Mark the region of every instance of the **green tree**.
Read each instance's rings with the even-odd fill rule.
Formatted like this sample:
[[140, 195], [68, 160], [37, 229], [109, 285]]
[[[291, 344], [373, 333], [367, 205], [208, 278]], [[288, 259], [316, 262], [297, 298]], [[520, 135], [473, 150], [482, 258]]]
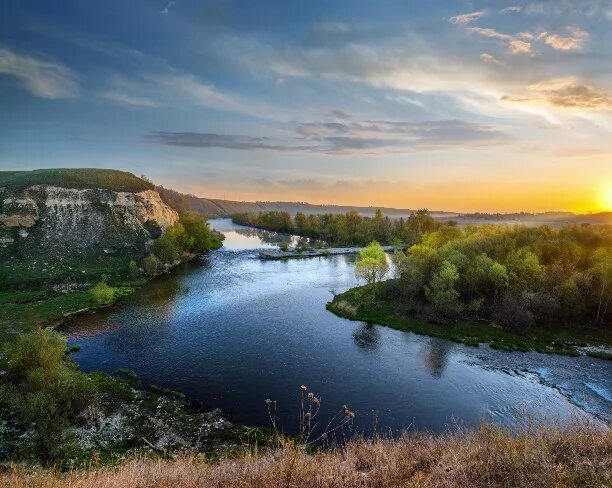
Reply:
[[455, 284], [459, 279], [459, 274], [456, 266], [448, 261], [443, 261], [438, 272], [433, 277], [429, 285], [425, 287], [425, 294], [435, 311], [447, 316], [453, 316], [459, 313], [462, 309], [462, 305], [459, 299], [459, 293], [455, 288]]
[[475, 257], [468, 265], [465, 272], [462, 277], [462, 288], [468, 297], [475, 299], [483, 298], [491, 304], [503, 290], [508, 286], [509, 280], [506, 268], [501, 264], [494, 261], [484, 253]]
[[513, 289], [518, 290], [532, 289], [538, 286], [543, 277], [543, 268], [540, 264], [537, 255], [527, 247], [523, 247], [511, 251], [506, 260], [506, 267], [508, 271], [510, 285]]
[[202, 253], [210, 250], [212, 246], [211, 231], [206, 222], [204, 222], [200, 216], [194, 213], [188, 213], [183, 215], [182, 214], [180, 221], [183, 226], [186, 233], [191, 239], [183, 241], [183, 244], [190, 244], [188, 251], [196, 253]]
[[149, 254], [143, 259], [142, 264], [144, 270], [147, 275], [151, 276], [155, 276], [161, 272], [162, 268], [162, 264], [160, 260], [153, 254]]
[[378, 242], [374, 241], [359, 252], [359, 257], [356, 263], [355, 271], [357, 276], [358, 277], [365, 280], [367, 284], [372, 284], [382, 279], [388, 270], [387, 256], [383, 249]]

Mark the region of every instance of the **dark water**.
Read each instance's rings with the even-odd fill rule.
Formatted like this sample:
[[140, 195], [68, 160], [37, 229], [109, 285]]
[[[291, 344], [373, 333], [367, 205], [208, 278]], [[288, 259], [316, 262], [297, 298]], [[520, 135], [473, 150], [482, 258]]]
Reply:
[[438, 431], [451, 423], [474, 425], [484, 418], [512, 426], [529, 420], [555, 422], [578, 416], [610, 420], [612, 363], [588, 357], [571, 358], [528, 353], [502, 353], [483, 346], [471, 349], [454, 343], [338, 318], [324, 309], [333, 291], [340, 292], [356, 284], [352, 256], [340, 256], [282, 261], [259, 261], [256, 249], [288, 238], [272, 234], [261, 234], [220, 219], [212, 223], [226, 234], [225, 248], [152, 283], [110, 310], [78, 320], [67, 329], [71, 342], [82, 345], [74, 357], [84, 370], [114, 371], [123, 366], [140, 373], [143, 383], [179, 389], [203, 404], [206, 409], [221, 408], [234, 419], [249, 425], [267, 425], [266, 397], [278, 401], [280, 421], [287, 432], [295, 428], [299, 385], [304, 384], [322, 397], [322, 419], [330, 417], [345, 403], [357, 413], [357, 428], [369, 431], [376, 418], [378, 428], [399, 430], [411, 426]]

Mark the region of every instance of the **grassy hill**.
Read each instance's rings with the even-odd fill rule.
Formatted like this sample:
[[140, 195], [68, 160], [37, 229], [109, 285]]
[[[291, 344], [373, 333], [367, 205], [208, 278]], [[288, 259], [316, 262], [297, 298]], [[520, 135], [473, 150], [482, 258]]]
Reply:
[[[156, 188], [166, 203], [178, 209], [193, 211], [207, 218], [226, 217], [238, 213], [255, 213], [273, 211], [286, 211], [293, 215], [298, 212], [302, 212], [308, 215], [329, 213], [336, 214], [343, 214], [350, 211], [356, 211], [362, 215], [373, 216], [378, 207], [340, 206], [334, 205], [319, 205], [302, 202], [246, 202], [198, 197], [194, 195], [181, 193], [161, 187]], [[383, 213], [391, 217], [405, 217], [411, 214], [414, 210], [406, 209], [382, 208]], [[441, 212], [440, 215], [451, 216], [455, 214]]]
[[90, 188], [129, 192], [139, 192], [156, 188], [153, 184], [128, 172], [108, 169], [82, 168], [75, 169], [67, 168], [59, 168], [55, 169], [42, 169], [30, 171], [0, 171], [0, 188], [4, 187], [9, 193], [18, 192], [30, 186], [44, 184], [67, 188], [85, 189]]

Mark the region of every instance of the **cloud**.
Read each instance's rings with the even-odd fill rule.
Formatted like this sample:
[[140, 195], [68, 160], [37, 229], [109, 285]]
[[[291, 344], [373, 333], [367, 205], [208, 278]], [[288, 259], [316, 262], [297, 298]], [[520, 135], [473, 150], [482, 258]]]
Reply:
[[532, 48], [531, 43], [525, 41], [519, 40], [514, 39], [507, 44], [511, 52], [515, 54], [529, 54], [532, 52]]
[[503, 41], [507, 46], [510, 52], [514, 54], [531, 54], [532, 50], [531, 43], [520, 39], [520, 37], [524, 38], [528, 38], [527, 33], [523, 32], [520, 33], [515, 36], [507, 34], [501, 33], [491, 28], [471, 27], [467, 27], [468, 31], [485, 37]]
[[79, 88], [76, 74], [64, 65], [56, 62], [45, 61], [31, 57], [18, 54], [11, 50], [2, 47], [0, 51], [0, 74], [8, 75], [16, 78], [22, 83], [22, 87], [34, 95], [43, 98], [53, 99], [72, 98], [78, 96]]
[[564, 78], [560, 79], [549, 80], [528, 86], [529, 93], [525, 96], [519, 97], [506, 96], [502, 97], [503, 101], [515, 103], [534, 103], [545, 104], [561, 108], [587, 110], [612, 110], [612, 96], [604, 91], [600, 91], [589, 85], [579, 82], [573, 78]]
[[501, 33], [491, 28], [471, 27], [466, 28], [468, 31], [485, 37], [490, 38], [506, 41], [512, 41], [514, 38], [510, 35]]
[[562, 37], [558, 35], [554, 34], [552, 35], [548, 35], [545, 39], [546, 44], [557, 50], [568, 50], [579, 49], [581, 45], [581, 41], [573, 38], [567, 37]]
[[501, 62], [492, 55], [488, 53], [485, 52], [480, 55], [480, 57], [484, 62], [496, 64], [501, 64]]
[[286, 111], [260, 101], [245, 97], [235, 93], [217, 88], [213, 85], [201, 81], [193, 75], [185, 74], [163, 74], [148, 76], [147, 79], [150, 83], [143, 88], [158, 94], [159, 98], [180, 101], [184, 103], [195, 104], [212, 109], [237, 113], [257, 118], [272, 119], [286, 119]]
[[155, 131], [146, 136], [146, 141], [172, 146], [250, 150], [266, 150], [286, 152], [311, 152], [335, 155], [354, 154], [383, 154], [454, 148], [482, 147], [509, 143], [510, 138], [490, 125], [478, 124], [455, 120], [408, 122], [374, 120], [358, 122], [332, 122], [328, 121], [310, 122], [294, 122], [288, 125], [294, 136], [289, 140], [282, 140], [273, 138], [209, 133]]
[[180, 72], [169, 67], [162, 71], [151, 73], [141, 73], [138, 77], [128, 78], [122, 75], [116, 74], [110, 77], [106, 82], [105, 88], [98, 91], [97, 96], [115, 103], [134, 108], [175, 107], [202, 107], [216, 110], [241, 114], [260, 119], [285, 121], [291, 117], [286, 110], [256, 99], [243, 96], [237, 93], [219, 88], [191, 74]]
[[454, 16], [449, 19], [450, 22], [457, 25], [465, 26], [478, 19], [486, 14], [482, 11], [475, 12]]
[[217, 134], [213, 133], [183, 132], [154, 131], [147, 136], [148, 141], [171, 146], [210, 148], [240, 149], [241, 150], [264, 149], [278, 151], [297, 151], [302, 149], [298, 146], [288, 146], [276, 143], [272, 139], [265, 137], [253, 137], [238, 135]]
[[332, 115], [337, 118], [344, 119], [349, 119], [352, 117], [351, 116], [342, 110], [338, 109], [334, 109], [333, 111], [332, 109]]
[[113, 102], [135, 108], [150, 108], [159, 106], [159, 104], [153, 100], [147, 97], [137, 96], [121, 91], [115, 90], [117, 91], [105, 91], [98, 94], [100, 97]]
[[509, 6], [500, 10], [500, 13], [504, 14], [513, 13], [518, 13], [522, 11], [522, 7], [520, 6]]
[[557, 50], [576, 50], [582, 48], [583, 44], [589, 38], [589, 33], [582, 29], [576, 26], [566, 26], [565, 29], [570, 35], [570, 37], [564, 37], [554, 34], [543, 33], [537, 38], [544, 38], [546, 44]]
[[176, 3], [176, 1], [169, 1], [165, 6], [160, 12], [162, 14], [167, 15], [169, 12], [170, 8], [172, 8]]

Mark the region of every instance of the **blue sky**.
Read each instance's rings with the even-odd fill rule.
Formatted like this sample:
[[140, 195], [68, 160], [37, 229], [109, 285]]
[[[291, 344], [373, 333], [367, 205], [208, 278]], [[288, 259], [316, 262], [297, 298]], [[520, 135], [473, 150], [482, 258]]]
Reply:
[[29, 169], [45, 167], [110, 167], [145, 174], [160, 184], [199, 195], [237, 199], [284, 200], [472, 210], [605, 210], [612, 176], [612, 1], [587, 0], [509, 1], [346, 1], [300, 2], [214, 0], [62, 2], [5, 0], [0, 23], [0, 169]]

